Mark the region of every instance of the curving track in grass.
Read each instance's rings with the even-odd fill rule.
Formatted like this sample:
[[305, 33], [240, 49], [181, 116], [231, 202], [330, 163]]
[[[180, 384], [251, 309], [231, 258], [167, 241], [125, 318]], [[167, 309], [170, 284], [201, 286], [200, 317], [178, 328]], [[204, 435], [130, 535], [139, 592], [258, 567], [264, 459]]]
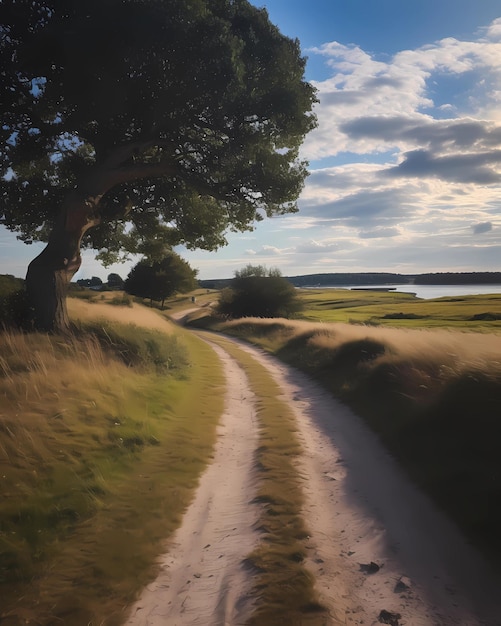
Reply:
[[[256, 398], [244, 369], [250, 367], [248, 356], [267, 371], [280, 390], [280, 398], [294, 413], [302, 452], [297, 464], [304, 495], [303, 518], [310, 535], [305, 539], [305, 565], [314, 577], [316, 591], [327, 612], [309, 615], [299, 613], [294, 624], [377, 624], [388, 618], [402, 626], [500, 626], [501, 606], [499, 581], [477, 553], [467, 545], [457, 530], [405, 479], [374, 436], [359, 419], [307, 378], [257, 349], [229, 339], [216, 339], [215, 353], [224, 363], [227, 386], [226, 406], [213, 462], [202, 477], [197, 494], [163, 561], [163, 573], [144, 592], [130, 613], [127, 626], [188, 625], [215, 626], [245, 624], [260, 599], [251, 597], [255, 573], [245, 566], [247, 558], [261, 538], [254, 528], [259, 512], [253, 501], [257, 477], [254, 459], [257, 443]], [[238, 350], [246, 353], [239, 364]], [[224, 342], [230, 342], [235, 347], [224, 349]]]

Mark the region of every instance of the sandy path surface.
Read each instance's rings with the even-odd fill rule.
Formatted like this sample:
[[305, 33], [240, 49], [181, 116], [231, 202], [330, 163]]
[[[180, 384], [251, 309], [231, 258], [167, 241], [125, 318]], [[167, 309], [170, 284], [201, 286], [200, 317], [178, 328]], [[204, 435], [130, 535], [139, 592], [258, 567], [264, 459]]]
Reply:
[[258, 539], [253, 528], [258, 517], [258, 510], [251, 502], [255, 493], [254, 454], [258, 438], [253, 397], [244, 372], [230, 356], [217, 346], [213, 346], [223, 363], [228, 384], [224, 413], [218, 431], [218, 442], [215, 448], [213, 461], [202, 476], [195, 498], [185, 514], [181, 528], [175, 534], [169, 546], [169, 552], [161, 558], [162, 570], [156, 581], [147, 587], [131, 611], [127, 626], [233, 626], [244, 622], [253, 605], [249, 596], [249, 574], [243, 565], [244, 558], [251, 552]]
[[415, 489], [380, 445], [377, 439], [353, 413], [326, 393], [307, 377], [256, 349], [239, 344], [266, 366], [283, 389], [284, 397], [295, 410], [304, 453], [303, 458], [304, 489], [306, 498], [305, 519], [311, 533], [309, 567], [316, 577], [317, 588], [333, 616], [342, 624], [360, 624], [375, 626], [386, 612], [397, 617], [399, 626], [501, 626], [501, 584], [476, 551], [470, 548], [456, 529], [434, 507], [429, 499]]
[[[238, 344], [265, 366], [283, 390], [283, 399], [295, 410], [304, 453], [301, 467], [306, 501], [304, 516], [310, 532], [308, 566], [314, 574], [322, 601], [330, 610], [333, 624], [373, 626], [384, 622], [400, 626], [501, 626], [501, 586], [477, 553], [469, 547], [453, 526], [404, 477], [365, 425], [341, 404], [335, 401], [311, 380], [255, 348]], [[224, 626], [243, 624], [251, 606], [248, 577], [241, 563], [259, 539], [251, 529], [258, 515], [250, 503], [254, 489], [253, 454], [257, 440], [253, 398], [245, 376], [238, 364], [221, 349], [214, 347], [225, 366], [228, 387], [227, 410], [224, 415], [214, 461], [203, 476], [197, 494], [172, 542], [172, 548], [162, 560], [164, 572], [143, 594], [133, 609], [127, 626], [187, 625]]]

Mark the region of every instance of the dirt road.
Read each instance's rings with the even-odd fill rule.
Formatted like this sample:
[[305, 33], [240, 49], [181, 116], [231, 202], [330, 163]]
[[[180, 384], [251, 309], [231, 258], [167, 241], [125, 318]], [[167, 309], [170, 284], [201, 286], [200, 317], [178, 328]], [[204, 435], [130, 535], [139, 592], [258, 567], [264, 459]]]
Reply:
[[[360, 420], [304, 376], [252, 347], [238, 344], [264, 366], [280, 386], [285, 401], [294, 409], [303, 450], [301, 471], [306, 501], [304, 515], [310, 534], [307, 565], [314, 574], [321, 600], [330, 610], [332, 624], [371, 625], [390, 622], [399, 626], [501, 626], [501, 587], [479, 555], [468, 546], [453, 526], [410, 484]], [[215, 344], [216, 356], [223, 360], [227, 382], [226, 411], [222, 418], [214, 460], [203, 475], [195, 498], [162, 560], [162, 574], [144, 592], [130, 613], [127, 626], [187, 625], [224, 626], [243, 624], [252, 609], [249, 575], [242, 563], [259, 539], [253, 528], [258, 515], [252, 503], [256, 478], [253, 465], [257, 434], [253, 392], [241, 365]]]

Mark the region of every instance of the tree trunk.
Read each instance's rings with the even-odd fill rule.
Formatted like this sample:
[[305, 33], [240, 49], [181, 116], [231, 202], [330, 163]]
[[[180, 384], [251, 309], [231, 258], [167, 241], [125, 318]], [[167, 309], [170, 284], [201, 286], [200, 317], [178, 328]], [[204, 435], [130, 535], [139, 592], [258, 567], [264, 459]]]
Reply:
[[[171, 163], [134, 163], [134, 155], [150, 148], [159, 142], [145, 141], [147, 142], [132, 142], [114, 148], [105, 160], [87, 173], [76, 189], [69, 194], [64, 203], [57, 222], [50, 236], [47, 247], [29, 265], [26, 280], [26, 285], [29, 301], [34, 313], [35, 328], [44, 331], [65, 331], [70, 327], [66, 306], [66, 297], [70, 281], [81, 265], [80, 245], [83, 236], [88, 229], [100, 223], [100, 219], [97, 209], [101, 199], [105, 193], [115, 186], [129, 181], [165, 175], [177, 172], [177, 168]], [[122, 207], [125, 215], [130, 208], [127, 204]]]
[[37, 330], [49, 332], [66, 332], [69, 328], [69, 321], [66, 304], [66, 299], [69, 283], [81, 264], [80, 245], [83, 236], [88, 229], [100, 222], [95, 213], [95, 199], [84, 198], [75, 191], [69, 195], [64, 203], [59, 217], [45, 249], [29, 265], [26, 277], [26, 286], [29, 303], [32, 309], [34, 325]]

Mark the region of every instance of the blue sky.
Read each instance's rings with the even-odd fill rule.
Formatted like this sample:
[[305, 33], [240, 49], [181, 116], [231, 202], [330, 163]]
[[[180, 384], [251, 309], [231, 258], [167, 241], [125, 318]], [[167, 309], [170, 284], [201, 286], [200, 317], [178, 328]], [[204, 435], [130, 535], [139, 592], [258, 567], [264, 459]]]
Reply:
[[[230, 235], [228, 247], [212, 252], [177, 250], [205, 279], [231, 277], [234, 271], [250, 263], [279, 268], [284, 275], [355, 271], [391, 271], [409, 273], [432, 271], [501, 271], [501, 2], [494, 0], [255, 0], [254, 5], [267, 7], [271, 20], [288, 36], [297, 37], [308, 60], [306, 77], [317, 86], [320, 103], [315, 107], [320, 126], [308, 136], [301, 153], [310, 163], [310, 175], [300, 199], [298, 214], [265, 220], [252, 233]], [[4, 231], [0, 231], [0, 272], [24, 276], [26, 265], [39, 248], [26, 246]], [[105, 276], [113, 270], [126, 277], [131, 264], [104, 268], [87, 251], [78, 277]]]

